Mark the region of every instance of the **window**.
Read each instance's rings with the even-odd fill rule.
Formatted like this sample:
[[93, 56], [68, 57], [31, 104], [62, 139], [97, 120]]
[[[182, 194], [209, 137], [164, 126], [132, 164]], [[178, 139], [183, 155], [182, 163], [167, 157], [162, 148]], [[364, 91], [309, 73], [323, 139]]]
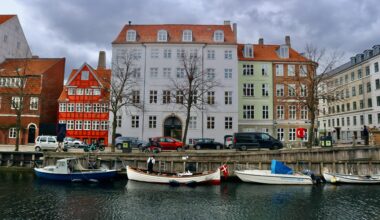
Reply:
[[368, 124], [372, 124], [372, 114], [369, 114], [368, 117]]
[[380, 124], [380, 113], [378, 113], [377, 116], [377, 123]]
[[91, 89], [85, 89], [85, 95], [92, 95], [93, 90]]
[[109, 113], [107, 112], [109, 112], [108, 103], [102, 103], [101, 106], [101, 112]]
[[374, 62], [374, 70], [375, 72], [379, 72], [379, 65], [377, 61], [375, 64]]
[[232, 105], [232, 91], [225, 91], [225, 104], [228, 105]]
[[150, 101], [148, 102], [153, 103], [157, 103], [157, 90], [150, 90]]
[[185, 55], [185, 50], [183, 49], [177, 49], [177, 58], [180, 59], [184, 57]]
[[128, 42], [132, 42], [136, 41], [136, 31], [132, 30], [128, 30], [127, 33], [127, 40]]
[[295, 141], [295, 137], [296, 131], [295, 130], [297, 129], [293, 128], [290, 128], [289, 131], [289, 141]]
[[11, 109], [19, 109], [21, 104], [21, 100], [20, 97], [12, 97], [11, 104]]
[[117, 122], [117, 127], [122, 127], [122, 117], [120, 114], [118, 117], [117, 115], [116, 124]]
[[67, 112], [74, 112], [74, 103], [68, 103], [67, 106]]
[[225, 50], [224, 54], [224, 58], [228, 60], [232, 60], [232, 50]]
[[269, 96], [269, 85], [267, 84], [262, 84], [262, 96]]
[[353, 103], [353, 110], [357, 110], [357, 105], [355, 100]]
[[171, 74], [171, 68], [163, 68], [163, 77], [166, 78], [170, 78]]
[[307, 76], [308, 70], [306, 65], [300, 65], [300, 76]]
[[350, 117], [348, 117], [346, 118], [347, 124], [347, 126], [350, 126]]
[[352, 97], [356, 96], [356, 87], [354, 87], [356, 86], [352, 87]]
[[296, 92], [294, 91], [296, 91], [295, 87], [296, 89], [296, 85], [294, 84], [289, 84], [288, 87], [288, 96], [292, 97], [296, 96]]
[[284, 84], [276, 84], [276, 94], [279, 98], [280, 97], [284, 96]]
[[215, 60], [215, 50], [207, 50], [207, 59], [210, 60]]
[[171, 101], [171, 94], [170, 90], [164, 90], [163, 93], [163, 104], [169, 104]]
[[84, 112], [91, 112], [91, 104], [90, 103], [86, 103], [84, 106]]
[[354, 81], [355, 79], [355, 73], [353, 72], [351, 72], [351, 81]]
[[82, 130], [82, 121], [75, 121], [75, 130]]
[[243, 75], [254, 75], [254, 65], [250, 64], [243, 64]]
[[377, 98], [377, 106], [380, 106], [380, 96], [375, 97]]
[[353, 125], [356, 126], [357, 124], [356, 116], [353, 116]]
[[149, 128], [156, 128], [157, 122], [157, 117], [155, 116], [149, 116]]
[[283, 76], [284, 75], [283, 72], [283, 65], [281, 64], [276, 64], [276, 76]]
[[76, 110], [74, 111], [78, 112], [82, 112], [83, 110], [83, 104], [81, 103], [76, 103]]
[[5, 34], [3, 40], [6, 44], [8, 38], [7, 34], [6, 36]]
[[150, 72], [151, 78], [157, 78], [158, 76], [158, 68], [150, 68]]
[[141, 76], [141, 68], [134, 68], [132, 72], [132, 78], [140, 78]]
[[183, 36], [182, 41], [187, 42], [191, 42], [192, 40], [192, 31], [190, 30], [184, 30], [183, 32]]
[[207, 119], [207, 129], [214, 129], [215, 127], [215, 117], [208, 116]]
[[66, 112], [66, 103], [59, 103], [59, 112]]
[[280, 106], [277, 106], [277, 119], [284, 119], [284, 106], [280, 105], [282, 106], [278, 105]]
[[17, 134], [16, 128], [12, 127], [14, 128], [10, 128], [9, 131], [9, 138], [16, 138]]
[[176, 103], [178, 104], [182, 104], [183, 102], [183, 96], [182, 91], [177, 91], [176, 94]]
[[289, 119], [296, 119], [296, 106], [294, 105], [290, 105], [289, 108]]
[[167, 40], [167, 31], [163, 30], [159, 30], [161, 31], [158, 31], [157, 41], [162, 42], [166, 42]]
[[361, 83], [359, 86], [358, 93], [359, 91], [359, 95], [362, 95], [363, 93], [363, 86]]
[[254, 56], [253, 51], [253, 45], [251, 44], [246, 44], [245, 46], [244, 44], [244, 49], [243, 54], [244, 52], [244, 57], [248, 58], [252, 58]]
[[380, 79], [376, 79], [375, 83], [376, 89], [376, 90], [380, 89]]
[[99, 130], [100, 126], [100, 122], [98, 121], [92, 121], [92, 130]]
[[306, 97], [307, 95], [307, 89], [306, 85], [301, 84], [300, 91], [300, 96], [302, 97]]
[[140, 103], [140, 91], [138, 90], [133, 90], [132, 93], [132, 103], [133, 103], [135, 104]]
[[362, 70], [360, 69], [358, 69], [358, 79], [361, 79], [362, 77]]
[[225, 129], [232, 129], [232, 117], [225, 117]]
[[243, 95], [246, 96], [254, 96], [254, 84], [248, 84], [244, 83], [243, 86]]
[[139, 128], [139, 116], [137, 115], [132, 115], [131, 121], [132, 121], [131, 127], [134, 128]]
[[67, 125], [66, 123], [67, 126], [67, 130], [74, 130], [74, 120], [67, 120]]
[[367, 89], [367, 93], [371, 92], [371, 82], [367, 82], [367, 87], [366, 85]]
[[263, 105], [265, 106], [262, 106], [262, 118], [264, 119], [268, 119], [269, 117], [269, 107], [267, 105]]
[[367, 102], [368, 108], [372, 108], [372, 98], [368, 98]]
[[281, 141], [284, 141], [284, 129], [282, 128], [278, 128], [277, 131], [277, 139]]
[[171, 59], [171, 49], [164, 49], [164, 58], [167, 59]]
[[30, 110], [38, 110], [38, 97], [31, 97], [30, 100]]
[[101, 93], [100, 89], [93, 89], [93, 95], [101, 95]]
[[281, 58], [289, 58], [289, 47], [286, 45], [281, 45], [280, 48], [279, 52], [280, 52], [279, 54]]
[[83, 129], [86, 130], [91, 130], [91, 121], [87, 120], [84, 121], [84, 125]]
[[215, 92], [213, 91], [208, 91], [207, 94], [207, 104], [211, 105], [215, 104]]
[[196, 129], [197, 127], [197, 122], [196, 124], [197, 120], [197, 117], [195, 116], [190, 116], [189, 123], [189, 129]]
[[288, 76], [295, 76], [295, 65], [288, 65]]
[[254, 119], [254, 105], [243, 105], [243, 118], [246, 119]]
[[214, 32], [214, 41], [217, 42], [223, 42], [224, 40], [224, 32], [220, 30], [218, 30]]
[[268, 64], [262, 64], [261, 68], [262, 74], [262, 76], [268, 76]]
[[211, 68], [209, 68], [206, 70], [207, 74], [207, 78], [210, 79], [214, 79], [215, 77], [215, 69]]
[[81, 76], [81, 80], [88, 80], [89, 78], [89, 71], [82, 71]]
[[99, 103], [94, 103], [93, 106], [93, 112], [99, 113], [100, 111], [101, 113], [101, 104]]
[[184, 78], [185, 76], [185, 69], [183, 68], [177, 68], [177, 78]]
[[347, 111], [350, 111], [350, 103], [347, 103], [346, 106]]
[[370, 67], [368, 66], [365, 67], [366, 76], [369, 76], [370, 74]]
[[225, 79], [232, 79], [232, 69], [224, 69], [224, 75]]
[[101, 130], [108, 130], [108, 121], [101, 121]]
[[308, 118], [308, 110], [307, 106], [303, 106], [301, 109], [301, 119], [303, 120], [307, 120]]
[[83, 95], [84, 90], [81, 88], [77, 88], [76, 91], [76, 95]]
[[156, 59], [159, 58], [159, 49], [157, 48], [152, 48], [151, 51], [151, 57], [152, 59]]
[[364, 125], [364, 115], [360, 115], [360, 125]]
[[348, 75], [346, 73], [345, 78], [345, 83], [348, 83]]

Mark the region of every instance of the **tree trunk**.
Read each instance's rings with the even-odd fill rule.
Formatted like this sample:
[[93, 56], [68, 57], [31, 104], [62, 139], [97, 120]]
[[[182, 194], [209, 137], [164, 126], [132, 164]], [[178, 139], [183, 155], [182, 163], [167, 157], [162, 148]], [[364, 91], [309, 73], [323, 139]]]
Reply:
[[21, 114], [17, 113], [16, 116], [16, 136], [15, 151], [19, 151], [20, 134], [21, 124]]
[[116, 112], [112, 112], [114, 117], [113, 116], [112, 128], [112, 132], [111, 139], [112, 137], [111, 144], [112, 142], [111, 147], [111, 152], [115, 152], [115, 142], [116, 134], [117, 120], [117, 116]]
[[315, 116], [313, 112], [311, 115], [311, 126], [309, 130], [310, 130], [309, 134], [308, 148], [312, 148], [312, 147], [314, 143], [314, 134]]
[[191, 105], [188, 105], [187, 110], [187, 114], [185, 124], [185, 128], [183, 137], [182, 141], [185, 147], [186, 143], [188, 129], [190, 118], [191, 109]]

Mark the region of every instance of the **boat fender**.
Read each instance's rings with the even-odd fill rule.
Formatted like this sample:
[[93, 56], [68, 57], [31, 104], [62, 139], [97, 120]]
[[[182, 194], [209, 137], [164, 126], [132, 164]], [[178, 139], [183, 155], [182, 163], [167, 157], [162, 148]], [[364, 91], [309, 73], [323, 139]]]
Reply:
[[334, 175], [331, 179], [331, 183], [336, 183], [337, 180], [335, 176]]

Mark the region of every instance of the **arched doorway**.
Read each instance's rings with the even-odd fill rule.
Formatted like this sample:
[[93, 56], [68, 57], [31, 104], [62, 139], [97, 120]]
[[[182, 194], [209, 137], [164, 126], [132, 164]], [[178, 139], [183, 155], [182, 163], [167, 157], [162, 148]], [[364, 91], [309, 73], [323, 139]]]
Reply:
[[165, 119], [164, 124], [164, 136], [167, 136], [175, 138], [180, 140], [182, 137], [182, 124], [179, 118], [174, 115], [172, 115]]
[[30, 124], [28, 128], [28, 143], [35, 143], [35, 142], [36, 126], [34, 124]]

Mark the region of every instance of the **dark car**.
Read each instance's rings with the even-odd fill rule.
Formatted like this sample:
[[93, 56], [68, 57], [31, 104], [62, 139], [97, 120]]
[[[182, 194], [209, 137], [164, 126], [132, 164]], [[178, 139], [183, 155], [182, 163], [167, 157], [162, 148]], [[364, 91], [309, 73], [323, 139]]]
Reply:
[[259, 132], [238, 132], [240, 133], [235, 133], [233, 139], [233, 145], [235, 149], [244, 151], [248, 149], [255, 148], [268, 148], [272, 150], [274, 149], [278, 149], [283, 148], [283, 144], [278, 140], [269, 135], [270, 134]]
[[198, 150], [203, 149], [218, 149], [218, 150], [223, 148], [223, 144], [219, 142], [215, 142], [214, 139], [208, 138], [200, 138], [198, 139], [194, 139], [194, 149]]

